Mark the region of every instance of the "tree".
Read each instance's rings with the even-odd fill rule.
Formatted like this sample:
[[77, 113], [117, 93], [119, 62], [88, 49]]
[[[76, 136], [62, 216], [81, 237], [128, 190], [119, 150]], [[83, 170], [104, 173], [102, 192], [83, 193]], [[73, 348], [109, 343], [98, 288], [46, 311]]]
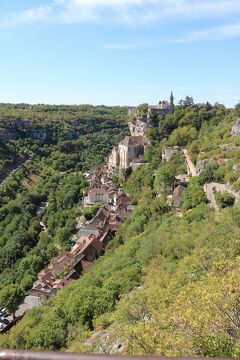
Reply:
[[237, 113], [237, 115], [240, 115], [240, 102], [235, 105], [235, 109]]
[[190, 108], [194, 107], [195, 103], [194, 105], [194, 101], [192, 97], [186, 96], [185, 99], [181, 99], [179, 102], [180, 107], [185, 108]]
[[221, 208], [230, 207], [234, 205], [235, 201], [235, 197], [231, 194], [226, 191], [224, 193], [216, 192], [215, 196], [217, 201]]
[[154, 185], [155, 188], [158, 193], [163, 193], [165, 194], [167, 192], [172, 191], [172, 190], [174, 186], [176, 173], [174, 167], [171, 165], [173, 164], [164, 164], [158, 168], [156, 175]]
[[0, 303], [1, 307], [5, 307], [8, 311], [10, 313], [14, 315], [12, 316], [15, 316], [15, 312], [20, 304], [24, 298], [25, 295], [23, 290], [17, 285], [12, 285], [12, 284], [4, 287], [0, 292]]
[[179, 146], [185, 146], [197, 138], [198, 133], [195, 128], [191, 127], [183, 126], [185, 127], [180, 127], [174, 130], [169, 139], [169, 143], [174, 146], [178, 145]]
[[200, 204], [202, 203], [206, 203], [208, 201], [207, 200], [206, 196], [202, 187], [199, 183], [198, 179], [194, 178], [192, 178], [189, 184], [187, 189], [184, 192], [183, 208], [184, 210], [188, 210], [196, 207]]
[[138, 111], [139, 115], [144, 116], [146, 116], [148, 111], [148, 104], [146, 103], [142, 103], [144, 104], [140, 104], [138, 107]]

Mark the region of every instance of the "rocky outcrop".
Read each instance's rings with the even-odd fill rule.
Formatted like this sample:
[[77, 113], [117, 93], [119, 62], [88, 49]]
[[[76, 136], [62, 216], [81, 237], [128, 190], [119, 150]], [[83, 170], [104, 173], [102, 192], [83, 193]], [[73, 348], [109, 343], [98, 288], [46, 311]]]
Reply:
[[175, 154], [181, 151], [181, 148], [177, 146], [172, 146], [174, 147], [168, 146], [166, 146], [162, 151], [162, 160], [167, 162], [170, 161], [170, 160], [174, 153]]
[[148, 118], [135, 118], [131, 120], [128, 124], [130, 130], [131, 136], [144, 136], [146, 132], [146, 131], [149, 126], [147, 119]]
[[101, 354], [120, 354], [124, 352], [125, 347], [121, 340], [122, 339], [116, 339], [116, 335], [114, 331], [106, 330], [99, 330], [101, 331], [96, 331], [91, 338], [90, 338], [85, 342], [85, 346], [89, 348], [91, 352]]
[[204, 171], [205, 167], [205, 166], [207, 162], [206, 160], [198, 160], [196, 163], [196, 171], [197, 175], [199, 175]]
[[231, 130], [231, 136], [235, 136], [240, 134], [240, 118], [238, 119], [237, 119], [233, 126]]

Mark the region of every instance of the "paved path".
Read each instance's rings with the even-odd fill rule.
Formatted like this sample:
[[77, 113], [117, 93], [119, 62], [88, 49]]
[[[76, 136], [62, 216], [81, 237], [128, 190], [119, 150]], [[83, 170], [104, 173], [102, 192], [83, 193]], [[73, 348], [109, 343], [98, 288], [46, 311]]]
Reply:
[[196, 169], [196, 168], [192, 161], [191, 160], [187, 150], [185, 149], [183, 149], [184, 157], [185, 155], [186, 163], [187, 167], [188, 175], [197, 176]]
[[214, 182], [210, 183], [206, 183], [204, 186], [204, 190], [206, 194], [208, 200], [211, 207], [213, 208], [217, 211], [219, 211], [219, 207], [217, 204], [214, 193], [214, 189], [218, 192], [225, 193], [223, 192], [227, 192], [235, 196], [235, 203], [240, 203], [240, 194], [239, 192], [237, 193], [232, 190], [228, 188], [226, 184], [222, 184]]
[[25, 313], [27, 311], [33, 308], [33, 307], [37, 307], [41, 305], [41, 301], [38, 297], [29, 295], [25, 297], [24, 301], [19, 307], [15, 314], [16, 317], [23, 316]]

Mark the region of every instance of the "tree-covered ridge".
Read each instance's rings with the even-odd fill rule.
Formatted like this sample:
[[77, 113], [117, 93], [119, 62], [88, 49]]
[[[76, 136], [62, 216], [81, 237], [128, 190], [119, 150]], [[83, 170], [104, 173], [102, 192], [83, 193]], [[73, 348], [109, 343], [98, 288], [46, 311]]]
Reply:
[[[210, 210], [202, 185], [213, 180], [225, 182], [229, 178], [230, 185], [235, 187], [238, 182], [233, 166], [239, 162], [238, 149], [239, 135], [234, 138], [230, 136], [231, 128], [238, 114], [221, 106], [184, 104], [172, 115], [159, 119], [160, 126], [149, 128], [148, 135], [150, 142], [145, 153], [145, 158], [148, 163], [142, 166], [130, 175], [126, 173], [123, 188], [133, 195], [135, 207], [132, 217], [127, 220], [118, 232], [104, 258], [99, 259], [92, 269], [73, 284], [59, 292], [55, 297], [45, 303], [42, 307], [29, 312], [21, 322], [7, 334], [0, 337], [0, 345], [4, 347], [83, 351], [92, 352], [114, 352], [113, 344], [120, 343], [124, 354], [142, 354], [190, 356], [240, 356], [239, 319], [239, 216], [240, 212], [239, 205], [229, 207], [229, 200], [224, 197], [217, 201], [227, 204], [226, 208], [217, 212]], [[206, 166], [201, 174], [197, 177], [190, 178], [188, 187], [184, 193], [182, 205], [177, 214], [167, 201], [175, 185], [176, 177], [186, 171], [184, 158], [181, 152], [172, 156], [167, 163], [162, 161], [162, 151], [167, 145], [186, 148], [195, 164], [200, 160], [207, 160]], [[225, 166], [221, 166], [222, 154], [218, 152], [219, 145], [234, 144], [233, 148], [223, 154], [230, 164], [227, 172]], [[100, 332], [107, 329], [108, 337], [102, 337]]]
[[0, 123], [7, 122], [11, 124], [11, 121], [18, 120], [26, 120], [35, 122], [39, 122], [44, 121], [47, 125], [47, 122], [71, 121], [76, 120], [99, 119], [103, 119], [110, 120], [114, 119], [118, 121], [124, 121], [126, 117], [127, 111], [127, 107], [113, 106], [111, 107], [102, 105], [98, 106], [86, 105], [48, 105], [40, 104], [36, 105], [22, 104], [0, 104]]

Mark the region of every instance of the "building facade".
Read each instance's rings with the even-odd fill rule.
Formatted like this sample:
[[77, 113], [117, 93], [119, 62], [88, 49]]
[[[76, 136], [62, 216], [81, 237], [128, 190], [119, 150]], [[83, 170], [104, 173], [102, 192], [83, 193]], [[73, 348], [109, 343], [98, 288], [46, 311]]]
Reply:
[[144, 147], [146, 144], [146, 138], [143, 136], [129, 136], [119, 143], [118, 147], [114, 147], [110, 156], [108, 160], [108, 166], [110, 171], [115, 171], [119, 169], [126, 169], [131, 166], [135, 163], [143, 161]]
[[[169, 115], [173, 114], [174, 110], [174, 97], [172, 91], [170, 97], [169, 101], [165, 100], [159, 101], [157, 105], [148, 105], [148, 109], [147, 116], [149, 118], [154, 115]], [[138, 113], [138, 107], [129, 107], [129, 114], [130, 116], [137, 115]]]

